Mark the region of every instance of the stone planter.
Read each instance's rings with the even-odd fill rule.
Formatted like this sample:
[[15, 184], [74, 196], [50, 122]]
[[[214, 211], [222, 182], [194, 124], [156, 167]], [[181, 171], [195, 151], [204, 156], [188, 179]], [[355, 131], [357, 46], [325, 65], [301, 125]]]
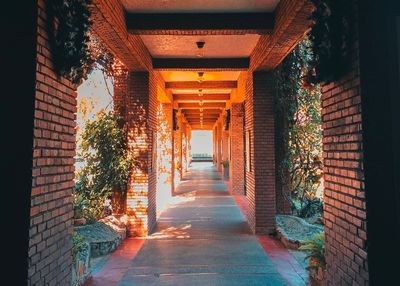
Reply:
[[80, 286], [84, 285], [85, 281], [89, 278], [91, 277], [90, 260], [90, 247], [89, 243], [85, 243], [85, 247], [83, 248], [81, 252], [78, 253], [76, 258], [73, 264], [72, 273], [72, 285], [75, 286]]
[[321, 268], [323, 267], [320, 267], [316, 268], [311, 268], [310, 271], [310, 277], [317, 282], [317, 285], [321, 286], [325, 286], [326, 284], [326, 269]]

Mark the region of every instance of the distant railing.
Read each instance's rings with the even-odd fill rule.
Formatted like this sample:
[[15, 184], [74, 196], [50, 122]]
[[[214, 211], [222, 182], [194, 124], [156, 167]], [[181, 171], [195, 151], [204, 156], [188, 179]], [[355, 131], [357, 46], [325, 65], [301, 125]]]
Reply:
[[192, 155], [192, 161], [212, 161], [213, 158], [211, 154], [203, 153], [195, 153], [193, 154]]
[[193, 155], [192, 153], [192, 158], [201, 158], [205, 157], [208, 158], [212, 158], [212, 155], [211, 154], [203, 153], [194, 153]]

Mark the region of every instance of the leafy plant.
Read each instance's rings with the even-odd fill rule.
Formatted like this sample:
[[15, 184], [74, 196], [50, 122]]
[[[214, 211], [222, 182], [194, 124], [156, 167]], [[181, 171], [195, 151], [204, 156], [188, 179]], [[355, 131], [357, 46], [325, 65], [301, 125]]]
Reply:
[[[277, 113], [281, 114], [284, 122], [278, 130], [282, 135], [283, 144], [277, 148], [283, 148], [284, 157], [279, 160], [278, 173], [282, 181], [289, 185], [290, 195], [286, 193], [286, 198], [290, 203], [294, 211], [301, 216], [306, 217], [313, 215], [313, 210], [319, 210], [314, 207], [317, 190], [321, 183], [322, 171], [322, 147], [321, 108], [320, 104], [321, 100], [321, 93], [319, 85], [309, 84], [305, 79], [307, 73], [313, 60], [312, 54], [310, 50], [310, 42], [306, 39], [297, 46], [288, 56], [280, 66], [275, 73], [277, 86], [276, 103]], [[300, 204], [295, 204], [296, 200]]]
[[81, 79], [85, 76], [85, 68], [93, 64], [94, 60], [90, 53], [88, 45], [89, 41], [89, 30], [91, 25], [89, 5], [91, 4], [91, 0], [46, 0], [46, 10], [48, 15], [47, 24], [47, 30], [53, 58], [52, 60], [55, 69], [59, 74], [68, 78], [74, 83], [79, 83]]
[[301, 244], [299, 248], [299, 250], [305, 251], [307, 254], [306, 259], [310, 258], [310, 263], [309, 268], [318, 269], [319, 266], [323, 269], [327, 268], [326, 267], [325, 252], [325, 236], [324, 232], [320, 232], [310, 239]]
[[308, 218], [313, 216], [317, 214], [321, 214], [323, 210], [323, 202], [322, 200], [318, 198], [313, 197], [315, 198], [306, 197], [305, 199], [300, 206], [295, 211], [298, 216], [304, 218]]
[[314, 23], [309, 34], [313, 56], [312, 69], [309, 69], [308, 80], [314, 83], [328, 83], [337, 79], [347, 71], [351, 65], [351, 50], [353, 39], [353, 31], [352, 29], [354, 21], [354, 1], [350, 0], [312, 0], [316, 8], [311, 17]]
[[86, 247], [85, 238], [81, 235], [76, 232], [74, 232], [72, 237], [73, 241], [72, 254], [73, 252], [73, 261], [75, 262], [78, 256], [81, 252], [85, 250]]
[[103, 207], [104, 199], [112, 192], [126, 192], [128, 182], [135, 160], [129, 151], [129, 147], [127, 141], [127, 130], [125, 129], [123, 119], [111, 112], [106, 113], [102, 112], [93, 122], [87, 122], [84, 130], [81, 136], [80, 149], [80, 156], [85, 164], [77, 175], [77, 181], [75, 191], [75, 204], [82, 206], [84, 217], [90, 222], [94, 222], [98, 218], [103, 217]]
[[221, 166], [222, 164], [224, 168], [225, 168], [229, 167], [229, 160], [222, 160], [221, 162]]

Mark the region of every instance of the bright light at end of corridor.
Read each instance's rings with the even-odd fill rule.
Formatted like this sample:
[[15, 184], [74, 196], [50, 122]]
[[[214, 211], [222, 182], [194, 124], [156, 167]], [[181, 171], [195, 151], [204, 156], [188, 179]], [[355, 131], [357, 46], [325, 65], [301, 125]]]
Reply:
[[194, 130], [192, 131], [191, 142], [191, 149], [192, 155], [195, 154], [204, 154], [207, 156], [211, 157], [213, 153], [212, 135], [212, 131], [210, 130]]

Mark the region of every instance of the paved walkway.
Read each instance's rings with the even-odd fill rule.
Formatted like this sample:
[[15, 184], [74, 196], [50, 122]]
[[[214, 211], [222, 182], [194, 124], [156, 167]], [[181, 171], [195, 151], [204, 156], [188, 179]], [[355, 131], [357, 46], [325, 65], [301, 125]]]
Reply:
[[102, 269], [95, 273], [87, 285], [117, 285], [121, 286], [134, 285], [188, 285], [192, 286], [225, 285], [233, 286], [238, 285], [264, 286], [271, 285], [305, 285], [301, 277], [296, 274], [293, 281], [289, 281], [282, 271], [278, 271], [279, 265], [273, 263], [264, 250], [265, 244], [256, 236], [252, 235], [244, 217], [234, 199], [228, 192], [224, 183], [210, 163], [196, 163], [176, 190], [178, 202], [167, 209], [160, 216], [156, 230], [152, 235], [144, 240], [136, 239], [128, 239], [123, 244], [105, 263]]

